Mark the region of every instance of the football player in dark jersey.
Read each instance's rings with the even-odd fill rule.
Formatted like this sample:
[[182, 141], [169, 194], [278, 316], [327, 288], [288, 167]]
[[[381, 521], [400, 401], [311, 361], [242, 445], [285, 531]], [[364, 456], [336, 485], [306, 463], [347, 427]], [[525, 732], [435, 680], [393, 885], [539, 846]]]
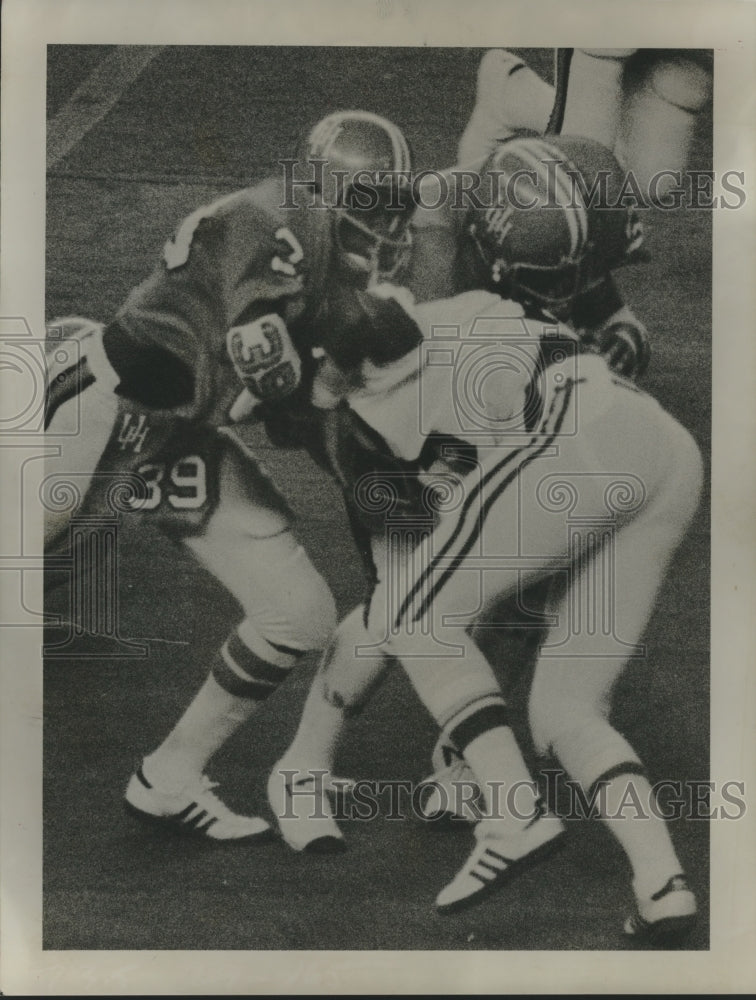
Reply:
[[[256, 407], [291, 394], [308, 381], [312, 354], [339, 309], [343, 285], [356, 289], [396, 270], [408, 249], [410, 204], [396, 178], [407, 184], [411, 166], [408, 145], [396, 125], [370, 112], [350, 111], [332, 114], [312, 128], [290, 171], [195, 210], [178, 228], [152, 274], [131, 293], [116, 316], [107, 325], [73, 318], [50, 324], [61, 338], [76, 338], [79, 356], [77, 364], [50, 362], [46, 423], [48, 439], [61, 447], [47, 469], [46, 543], [49, 551], [66, 540], [71, 515], [108, 510], [115, 496], [124, 516], [148, 519], [185, 546], [241, 604], [245, 616], [218, 652], [206, 682], [163, 742], [145, 758], [127, 786], [126, 803], [136, 814], [214, 839], [255, 838], [269, 829], [262, 819], [234, 814], [216, 796], [205, 769], [213, 755], [275, 689], [307, 651], [323, 648], [336, 623], [332, 594], [295, 537], [290, 508], [255, 458], [228, 426]], [[64, 495], [77, 497], [77, 505], [55, 503]], [[81, 434], [67, 433], [80, 420]], [[59, 489], [71, 482], [75, 493]]]

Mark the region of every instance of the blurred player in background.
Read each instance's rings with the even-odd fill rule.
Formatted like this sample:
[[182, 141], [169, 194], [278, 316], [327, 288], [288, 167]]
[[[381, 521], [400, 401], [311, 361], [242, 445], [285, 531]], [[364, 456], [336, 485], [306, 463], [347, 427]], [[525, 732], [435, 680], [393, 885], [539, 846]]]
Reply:
[[713, 66], [710, 53], [698, 50], [600, 49], [557, 49], [554, 87], [544, 81], [517, 56], [503, 49], [491, 49], [484, 54], [478, 70], [476, 101], [473, 113], [460, 141], [458, 163], [472, 163], [491, 152], [496, 142], [522, 128], [543, 132], [585, 136], [594, 139], [613, 150], [623, 168], [633, 173], [642, 192], [652, 204], [661, 201], [670, 188], [680, 184], [679, 175], [686, 170], [701, 115], [711, 103]]
[[[179, 542], [240, 602], [245, 616], [217, 653], [207, 680], [164, 741], [145, 758], [128, 784], [125, 803], [138, 816], [217, 840], [253, 839], [269, 831], [263, 819], [235, 814], [218, 799], [205, 770], [212, 757], [286, 677], [306, 652], [323, 648], [335, 626], [335, 606], [330, 590], [295, 537], [291, 510], [260, 464], [227, 425], [261, 403], [292, 394], [308, 376], [321, 331], [328, 330], [345, 286], [356, 289], [398, 268], [407, 250], [410, 203], [382, 185], [385, 173], [410, 173], [409, 147], [394, 124], [367, 111], [333, 114], [316, 125], [304, 145], [309, 158], [326, 158], [343, 173], [289, 187], [281, 175], [202, 207], [182, 222], [150, 277], [132, 292], [117, 316], [106, 325], [74, 318], [51, 324], [63, 338], [76, 338], [80, 358], [75, 364], [51, 365], [46, 415], [47, 435], [60, 443], [61, 455], [46, 468], [52, 496], [61, 483], [78, 483], [79, 509], [47, 503], [46, 540], [48, 551], [65, 542], [71, 515], [110, 510], [114, 484], [126, 485], [126, 516], [146, 518]], [[374, 211], [352, 211], [346, 197], [357, 169], [376, 177]], [[70, 435], [80, 417], [82, 433]]]
[[[321, 376], [348, 406], [333, 405], [329, 429], [333, 467], [351, 498], [354, 518], [370, 536], [378, 583], [367, 609], [358, 609], [343, 623], [310, 693], [295, 741], [270, 775], [269, 797], [286, 842], [300, 850], [340, 845], [341, 836], [325, 795], [317, 787], [317, 771], [329, 773], [345, 717], [360, 706], [390, 659], [399, 660], [424, 704], [469, 764], [485, 799], [485, 815], [475, 828], [476, 844], [466, 864], [436, 900], [440, 912], [452, 912], [479, 900], [555, 844], [561, 825], [542, 810], [510, 727], [506, 704], [492, 671], [468, 633], [481, 607], [568, 563], [569, 588], [557, 573], [550, 605], [562, 625], [573, 616], [576, 598], [606, 555], [606, 548], [569, 550], [564, 516], [549, 510], [537, 490], [545, 478], [577, 479], [582, 513], [605, 519], [606, 474], [641, 484], [634, 501], [614, 515], [618, 532], [610, 545], [615, 568], [616, 631], [631, 648], [640, 639], [670, 559], [694, 511], [700, 487], [700, 459], [693, 441], [654, 401], [611, 374], [603, 358], [582, 351], [579, 338], [559, 321], [570, 318], [584, 293], [639, 249], [638, 221], [626, 209], [595, 210], [578, 198], [577, 204], [556, 211], [471, 210], [444, 258], [436, 243], [436, 268], [455, 272], [457, 297], [409, 307], [422, 328], [417, 339], [456, 355], [452, 369], [463, 364], [466, 335], [478, 351], [481, 323], [515, 339], [503, 366], [493, 345], [488, 386], [481, 398], [489, 433], [461, 428], [454, 392], [418, 349], [392, 365], [361, 364], [356, 377], [341, 377], [326, 366]], [[577, 632], [559, 657], [540, 657], [529, 704], [534, 743], [545, 754], [553, 754], [590, 797], [601, 787], [599, 811], [631, 862], [637, 911], [625, 924], [628, 934], [680, 931], [693, 921], [696, 907], [664, 823], [657, 815], [640, 822], [612, 818], [629, 791], [649, 801], [652, 791], [636, 753], [608, 721], [611, 691], [626, 662], [603, 636]], [[558, 158], [561, 170], [579, 171], [584, 195], [600, 170], [610, 170], [613, 186], [621, 185], [621, 169], [609, 152], [588, 139], [517, 138], [501, 145], [486, 168], [509, 177], [524, 166]], [[416, 533], [407, 545], [385, 549], [379, 523], [385, 512], [364, 488], [374, 473]], [[448, 489], [463, 480], [462, 502], [440, 511], [432, 536], [417, 526], [427, 519], [429, 488]], [[522, 787], [517, 816], [502, 809], [495, 790], [504, 783]], [[457, 343], [430, 339], [437, 326], [463, 331]], [[485, 553], [489, 560], [483, 583], [474, 557]], [[513, 363], [523, 346], [523, 330], [531, 364]], [[438, 643], [441, 636], [456, 652], [445, 656]], [[517, 561], [518, 544], [536, 559]], [[416, 418], [422, 412], [431, 421], [424, 431]], [[516, 443], [507, 434], [518, 427], [522, 435]]]

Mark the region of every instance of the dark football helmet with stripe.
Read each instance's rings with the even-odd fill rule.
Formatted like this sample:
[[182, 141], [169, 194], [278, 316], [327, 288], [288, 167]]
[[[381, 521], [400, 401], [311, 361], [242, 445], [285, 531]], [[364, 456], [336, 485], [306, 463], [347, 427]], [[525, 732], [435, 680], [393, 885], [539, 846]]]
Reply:
[[352, 271], [369, 275], [376, 274], [385, 279], [393, 277], [406, 260], [411, 243], [409, 224], [413, 209], [410, 149], [401, 130], [387, 119], [368, 111], [338, 111], [324, 118], [313, 127], [305, 141], [299, 155], [317, 181], [316, 189], [326, 206], [334, 210], [334, 239], [342, 264]]
[[469, 209], [466, 230], [471, 242], [472, 281], [531, 308], [563, 320], [569, 319], [575, 300], [603, 280], [610, 271], [638, 257], [643, 235], [640, 222], [620, 166], [611, 151], [594, 140], [578, 137], [525, 135], [514, 137], [500, 144], [482, 168], [485, 205]]

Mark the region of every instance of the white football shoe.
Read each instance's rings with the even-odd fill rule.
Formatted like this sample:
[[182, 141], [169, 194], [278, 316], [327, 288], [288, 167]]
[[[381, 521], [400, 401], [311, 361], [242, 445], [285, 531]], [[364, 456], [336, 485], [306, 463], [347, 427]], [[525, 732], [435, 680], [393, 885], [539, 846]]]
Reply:
[[469, 857], [454, 879], [439, 893], [435, 906], [440, 914], [450, 914], [476, 904], [486, 898], [494, 891], [502, 887], [527, 868], [535, 864], [560, 846], [565, 830], [560, 820], [541, 805], [537, 816], [518, 832], [502, 832], [500, 819], [483, 819], [474, 830], [475, 845]]
[[418, 784], [418, 796], [419, 816], [422, 820], [435, 824], [435, 829], [474, 823], [482, 818], [483, 807], [480, 787], [472, 770], [459, 750], [442, 735], [434, 748], [432, 759], [433, 773]]
[[230, 810], [217, 796], [212, 789], [218, 786], [205, 775], [185, 785], [170, 789], [157, 787], [146, 779], [141, 765], [128, 783], [125, 795], [126, 810], [140, 819], [186, 834], [192, 834], [214, 841], [246, 841], [270, 838], [272, 834], [269, 824], [259, 817], [239, 815]]
[[625, 935], [648, 943], [660, 945], [673, 943], [686, 935], [694, 926], [697, 916], [697, 906], [695, 897], [684, 875], [678, 874], [669, 879], [661, 889], [647, 898], [641, 899], [636, 897], [636, 911], [626, 919], [624, 927]]
[[346, 844], [333, 814], [332, 795], [346, 792], [353, 783], [348, 780], [330, 777], [324, 770], [303, 770], [289, 765], [283, 760], [275, 764], [268, 780], [267, 791], [269, 805], [277, 821], [282, 838], [289, 847], [298, 852], [321, 853], [336, 853], [346, 851]]

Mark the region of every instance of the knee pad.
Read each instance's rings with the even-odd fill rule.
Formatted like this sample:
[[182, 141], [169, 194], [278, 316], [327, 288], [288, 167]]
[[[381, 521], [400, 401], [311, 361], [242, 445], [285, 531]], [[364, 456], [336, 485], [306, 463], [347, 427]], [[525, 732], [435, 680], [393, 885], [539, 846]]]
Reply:
[[336, 605], [329, 586], [312, 564], [303, 548], [291, 540], [291, 546], [275, 545], [275, 539], [270, 539], [280, 560], [279, 565], [271, 565], [264, 588], [256, 581], [243, 601], [249, 626], [271, 646], [280, 646], [300, 652], [323, 650], [327, 646], [337, 623]]

